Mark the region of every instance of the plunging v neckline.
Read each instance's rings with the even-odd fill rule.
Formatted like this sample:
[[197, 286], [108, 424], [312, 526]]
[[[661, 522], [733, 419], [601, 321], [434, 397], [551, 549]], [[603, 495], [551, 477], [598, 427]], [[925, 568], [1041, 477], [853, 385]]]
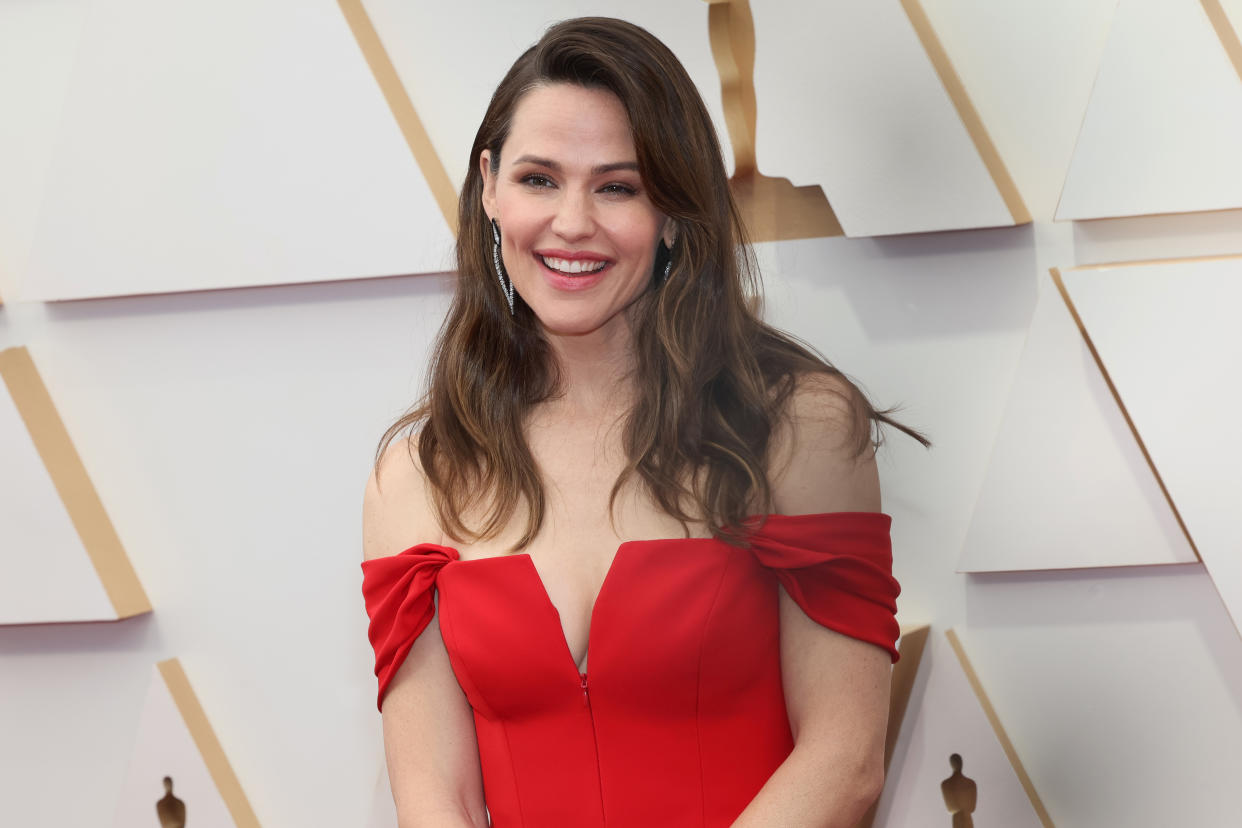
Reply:
[[[453, 547], [440, 546], [453, 552], [453, 559], [450, 563], [469, 564], [518, 558], [526, 560], [526, 566], [536, 585], [540, 599], [546, 608], [552, 612], [566, 659], [576, 679], [583, 677], [590, 662], [591, 642], [596, 626], [597, 610], [622, 557], [628, 547], [654, 543], [706, 542], [729, 546], [717, 537], [703, 537], [662, 538], [626, 540], [619, 543], [589, 611], [586, 649], [582, 657], [582, 665], [575, 659], [567, 637], [562, 619], [530, 554], [525, 552], [515, 552], [468, 559], [462, 559], [458, 550]], [[800, 515], [784, 515], [778, 514], [754, 515], [747, 518], [744, 524], [760, 518], [766, 522], [778, 519], [825, 518], [824, 512]], [[840, 512], [831, 514], [838, 516], [873, 513]]]
[[587, 644], [581, 660], [575, 659], [566, 634], [563, 621], [530, 554], [524, 552], [503, 554], [463, 560], [458, 552], [457, 563], [476, 564], [485, 561], [512, 559], [525, 559], [527, 568], [534, 581], [541, 599], [546, 609], [550, 610], [555, 620], [566, 657], [576, 678], [583, 676], [590, 664], [591, 638], [596, 626], [596, 611], [623, 554], [629, 546], [648, 543], [663, 543], [672, 540], [715, 540], [711, 538], [681, 538], [681, 539], [626, 540], [618, 545], [600, 586], [591, 605], [588, 617]]

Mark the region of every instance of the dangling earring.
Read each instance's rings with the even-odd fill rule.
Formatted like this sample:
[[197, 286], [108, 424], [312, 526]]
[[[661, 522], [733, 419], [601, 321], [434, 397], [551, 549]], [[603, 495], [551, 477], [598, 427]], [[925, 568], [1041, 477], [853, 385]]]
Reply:
[[[672, 261], [672, 248], [666, 244], [661, 240], [658, 247], [666, 252], [666, 263], [662, 271], [658, 271], [659, 275], [657, 285], [663, 285], [668, 279], [671, 273]], [[659, 252], [657, 250], [657, 260], [659, 256]]]
[[511, 316], [514, 316], [514, 290], [512, 282], [505, 271], [501, 260], [500, 247], [500, 234], [497, 222], [493, 217], [490, 222], [494, 241], [493, 250], [493, 259], [495, 270], [504, 294], [507, 300]]

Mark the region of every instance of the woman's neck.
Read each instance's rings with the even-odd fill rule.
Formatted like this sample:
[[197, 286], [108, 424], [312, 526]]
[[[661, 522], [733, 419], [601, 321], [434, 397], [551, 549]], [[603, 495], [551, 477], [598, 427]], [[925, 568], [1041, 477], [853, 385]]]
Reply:
[[552, 401], [555, 407], [572, 416], [587, 416], [619, 414], [627, 410], [633, 399], [632, 381], [634, 358], [628, 330], [607, 332], [600, 330], [587, 335], [566, 336], [560, 335], [547, 335], [559, 372], [561, 393]]

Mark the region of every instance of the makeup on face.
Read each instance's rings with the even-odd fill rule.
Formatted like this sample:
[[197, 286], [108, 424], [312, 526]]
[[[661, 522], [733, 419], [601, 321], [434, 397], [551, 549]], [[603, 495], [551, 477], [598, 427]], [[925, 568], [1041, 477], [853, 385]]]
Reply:
[[567, 84], [553, 84], [531, 90], [517, 106], [510, 133], [501, 152], [499, 171], [491, 175], [488, 155], [480, 160], [485, 172], [484, 207], [502, 228], [502, 254], [505, 267], [518, 293], [550, 333], [587, 334], [625, 324], [623, 312], [650, 286], [656, 247], [669, 222], [647, 197], [637, 162], [628, 119], [620, 101], [610, 92]]

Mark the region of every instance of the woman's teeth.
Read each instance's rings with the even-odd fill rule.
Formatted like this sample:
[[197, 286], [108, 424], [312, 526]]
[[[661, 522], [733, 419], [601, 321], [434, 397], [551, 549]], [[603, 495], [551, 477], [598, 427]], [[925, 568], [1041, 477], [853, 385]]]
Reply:
[[570, 260], [547, 257], [540, 257], [545, 266], [553, 270], [566, 274], [591, 273], [600, 271], [607, 265], [607, 261], [591, 260]]

